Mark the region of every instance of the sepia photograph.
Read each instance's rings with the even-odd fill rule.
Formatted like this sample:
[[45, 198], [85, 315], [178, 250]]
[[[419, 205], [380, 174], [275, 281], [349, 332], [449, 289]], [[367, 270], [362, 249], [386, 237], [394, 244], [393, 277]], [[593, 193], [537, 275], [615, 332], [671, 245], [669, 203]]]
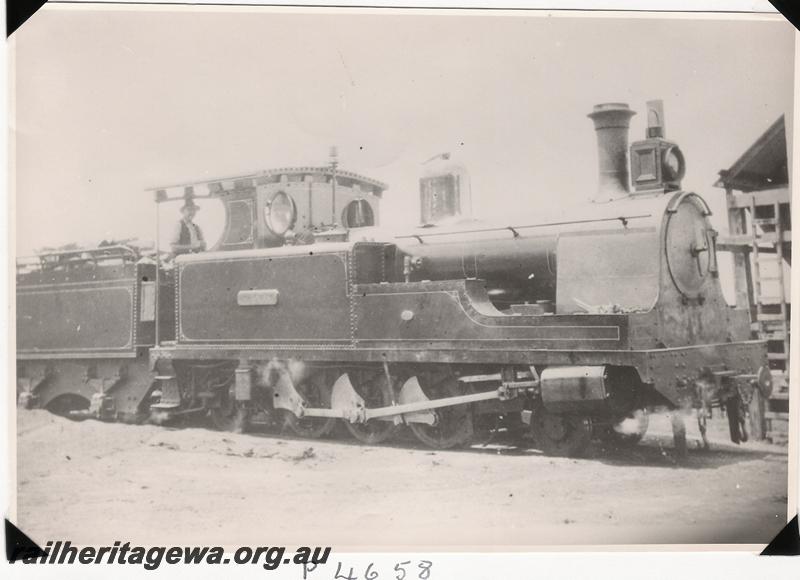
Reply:
[[[671, 13], [578, 11], [80, 4], [47, 3], [9, 38], [11, 285], [9, 397], [12, 453], [10, 520], [54, 559], [82, 546], [145, 546], [328, 546], [345, 551], [469, 552], [703, 547], [761, 551], [797, 512], [795, 386], [790, 387], [792, 200], [796, 29], [779, 14]], [[415, 561], [408, 578], [428, 579], [431, 567]]]

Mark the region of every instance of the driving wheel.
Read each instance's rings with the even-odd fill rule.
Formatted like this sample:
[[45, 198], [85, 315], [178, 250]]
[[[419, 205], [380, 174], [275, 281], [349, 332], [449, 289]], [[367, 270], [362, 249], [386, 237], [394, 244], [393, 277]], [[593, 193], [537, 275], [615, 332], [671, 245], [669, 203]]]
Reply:
[[[354, 390], [364, 401], [366, 409], [392, 406], [393, 400], [393, 387], [382, 370], [378, 371], [360, 371], [348, 373]], [[352, 423], [348, 421], [343, 421], [346, 428], [354, 438], [363, 443], [372, 445], [381, 443], [389, 438], [395, 430], [396, 425], [390, 416], [385, 419], [374, 419], [361, 423]]]
[[[438, 449], [447, 449], [466, 445], [472, 440], [474, 433], [473, 416], [471, 406], [466, 404], [437, 408], [433, 412], [436, 420], [432, 426], [426, 423], [409, 423], [409, 427], [418, 440], [427, 446]], [[420, 386], [427, 397], [432, 400], [460, 395], [457, 380], [450, 375], [438, 382], [427, 381], [425, 376], [419, 376]]]
[[[332, 372], [320, 371], [294, 386], [305, 401], [307, 406], [313, 408], [330, 408], [331, 398]], [[297, 436], [307, 438], [320, 438], [330, 433], [336, 425], [336, 419], [327, 417], [303, 417], [299, 418], [293, 413], [287, 410], [283, 412], [283, 426]]]

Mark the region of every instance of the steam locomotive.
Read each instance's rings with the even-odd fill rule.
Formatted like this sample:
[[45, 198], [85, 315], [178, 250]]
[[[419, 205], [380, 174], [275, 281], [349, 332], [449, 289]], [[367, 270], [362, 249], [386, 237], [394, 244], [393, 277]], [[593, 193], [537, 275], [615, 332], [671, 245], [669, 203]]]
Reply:
[[[700, 195], [680, 189], [685, 163], [678, 145], [665, 139], [660, 102], [650, 102], [646, 138], [628, 146], [629, 121], [635, 113], [621, 102], [597, 105], [589, 115], [596, 128], [599, 158], [599, 188], [594, 200], [565, 218], [498, 227], [475, 223], [422, 228], [383, 241], [363, 234], [378, 222], [384, 183], [331, 166], [276, 169], [260, 173], [153, 189], [157, 203], [207, 197], [222, 201], [227, 219], [221, 239], [210, 251], [177, 256], [171, 264], [121, 245], [56, 252], [17, 262], [17, 376], [20, 405], [110, 420], [171, 420], [183, 416], [207, 416], [220, 429], [242, 430], [261, 421], [304, 437], [324, 437], [340, 425], [362, 443], [380, 444], [407, 427], [420, 442], [437, 449], [466, 445], [483, 429], [532, 430], [536, 444], [549, 454], [578, 455], [594, 434], [636, 441], [645, 433], [648, 410], [705, 408], [711, 400], [727, 407], [733, 441], [746, 440], [745, 408], [771, 391], [765, 342], [751, 340], [748, 308], [727, 306], [722, 294], [709, 207]], [[466, 183], [457, 171], [422, 178], [423, 208], [436, 210], [454, 201], [447, 196]], [[685, 453], [685, 434], [678, 411], [673, 424], [678, 453]], [[636, 427], [621, 435], [612, 427], [632, 417]]]

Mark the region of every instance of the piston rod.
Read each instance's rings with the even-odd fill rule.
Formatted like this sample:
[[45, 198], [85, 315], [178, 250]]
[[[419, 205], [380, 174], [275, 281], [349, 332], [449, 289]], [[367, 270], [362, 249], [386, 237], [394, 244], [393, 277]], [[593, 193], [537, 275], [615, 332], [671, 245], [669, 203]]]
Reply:
[[[501, 389], [498, 390], [419, 402], [376, 408], [368, 408], [361, 411], [360, 416], [364, 422], [373, 419], [379, 419], [462, 404], [466, 404], [495, 399], [507, 398], [507, 390]], [[314, 417], [339, 418], [349, 418], [348, 414], [343, 409], [309, 408], [303, 408], [303, 416]]]

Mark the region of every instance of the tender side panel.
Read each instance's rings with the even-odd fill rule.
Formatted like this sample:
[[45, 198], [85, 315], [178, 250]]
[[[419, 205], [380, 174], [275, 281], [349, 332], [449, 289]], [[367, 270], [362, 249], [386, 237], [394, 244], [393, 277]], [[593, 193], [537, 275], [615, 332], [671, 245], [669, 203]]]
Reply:
[[18, 287], [17, 298], [17, 348], [19, 353], [113, 351], [132, 349], [135, 340], [133, 319], [136, 300], [134, 291], [135, 281], [131, 279], [120, 279], [112, 282], [101, 282], [69, 283]]
[[257, 343], [280, 344], [287, 342], [302, 344], [350, 342], [351, 332], [347, 253], [311, 254], [297, 256], [263, 256], [229, 259], [222, 258], [205, 261], [193, 261], [180, 265], [178, 289], [178, 341], [182, 343]]

